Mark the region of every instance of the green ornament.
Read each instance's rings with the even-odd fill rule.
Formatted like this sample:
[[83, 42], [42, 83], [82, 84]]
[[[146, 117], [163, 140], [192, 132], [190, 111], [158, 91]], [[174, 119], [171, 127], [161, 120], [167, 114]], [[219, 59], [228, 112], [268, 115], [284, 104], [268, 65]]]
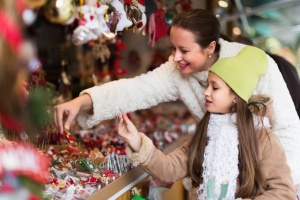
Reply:
[[144, 197], [137, 194], [134, 194], [133, 198], [131, 199], [134, 200], [148, 200], [148, 199]]

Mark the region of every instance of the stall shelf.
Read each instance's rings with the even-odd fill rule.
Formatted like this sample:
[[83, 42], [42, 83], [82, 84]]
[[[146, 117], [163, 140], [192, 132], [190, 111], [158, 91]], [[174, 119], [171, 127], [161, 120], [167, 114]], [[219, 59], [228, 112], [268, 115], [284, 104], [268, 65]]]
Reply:
[[[90, 196], [87, 200], [96, 200], [103, 199], [112, 200], [116, 199], [132, 188], [136, 186], [137, 184], [149, 176], [146, 172], [144, 172], [140, 167], [136, 167], [126, 173], [116, 180], [106, 186], [93, 194], [94, 195]], [[166, 155], [167, 154], [173, 151], [184, 143], [188, 137], [188, 135], [184, 135], [184, 136], [179, 137], [175, 142], [167, 146], [163, 151]]]

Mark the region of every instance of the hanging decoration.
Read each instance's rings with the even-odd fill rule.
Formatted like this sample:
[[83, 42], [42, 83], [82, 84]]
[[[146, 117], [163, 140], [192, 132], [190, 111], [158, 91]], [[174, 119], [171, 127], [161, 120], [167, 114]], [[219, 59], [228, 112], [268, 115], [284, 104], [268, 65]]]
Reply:
[[71, 23], [74, 19], [75, 7], [71, 0], [50, 0], [52, 1], [48, 1], [46, 5], [44, 7], [44, 12], [45, 16], [50, 22], [55, 23], [63, 24], [67, 24]]
[[139, 9], [142, 13], [141, 19], [137, 22], [136, 26], [139, 31], [141, 31], [146, 25], [147, 21], [147, 17], [145, 12], [146, 12], [145, 2], [144, 0], [140, 0], [137, 5]]
[[[127, 0], [123, 1], [117, 0], [104, 1], [94, 0], [54, 0], [52, 1], [48, 0], [46, 4], [43, 7], [45, 17], [51, 22], [66, 25], [72, 24], [72, 26], [77, 25], [73, 32], [72, 41], [75, 45], [82, 45], [100, 38], [110, 40], [114, 39], [117, 34], [125, 29], [131, 29], [141, 31], [145, 26], [147, 22], [146, 9], [144, 0], [136, 1], [138, 0]], [[41, 1], [38, 5], [42, 5]], [[73, 23], [74, 19], [76, 23]]]
[[76, 45], [81, 45], [91, 40], [96, 40], [100, 37], [104, 37], [108, 39], [111, 39], [115, 37], [115, 36], [109, 29], [106, 23], [104, 15], [105, 15], [109, 7], [108, 5], [102, 5], [92, 0], [88, 0], [90, 1], [86, 1], [86, 4], [78, 6], [76, 10], [77, 11], [76, 16], [77, 21], [78, 19], [79, 25], [74, 31], [72, 38], [73, 43]]
[[105, 63], [110, 57], [111, 56], [111, 52], [110, 52], [108, 47], [107, 44], [106, 44], [104, 39], [100, 38], [101, 39], [96, 40], [94, 44], [92, 49], [93, 57], [96, 59], [100, 59], [101, 61], [101, 63]]
[[119, 20], [117, 25], [115, 33], [117, 33], [119, 31], [123, 31], [124, 28], [129, 27], [133, 24], [132, 23], [131, 21], [127, 19], [127, 16], [125, 11], [124, 6], [119, 0], [114, 0], [110, 3], [117, 11], [117, 15]]

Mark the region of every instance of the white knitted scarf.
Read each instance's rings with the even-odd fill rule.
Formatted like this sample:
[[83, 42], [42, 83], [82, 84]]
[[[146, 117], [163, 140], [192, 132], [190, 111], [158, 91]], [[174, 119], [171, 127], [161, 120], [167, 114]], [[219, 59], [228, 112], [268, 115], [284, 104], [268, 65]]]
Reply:
[[[199, 185], [198, 192], [198, 200], [205, 200], [209, 199], [214, 200], [218, 200], [221, 193], [222, 184], [226, 181], [228, 182], [228, 188], [226, 197], [223, 199], [230, 200], [235, 199], [236, 183], [239, 172], [238, 169], [238, 133], [236, 125], [236, 114], [225, 114], [221, 115], [215, 114], [211, 114], [207, 130], [208, 144], [205, 149], [204, 155], [203, 170], [203, 183]], [[208, 195], [208, 183], [210, 178], [214, 177], [214, 181], [213, 186], [211, 195]]]
[[[205, 149], [204, 155], [203, 170], [203, 183], [199, 185], [198, 192], [198, 200], [216, 200], [220, 199], [229, 200], [235, 200], [236, 184], [237, 178], [239, 173], [238, 168], [238, 133], [236, 125], [236, 113], [232, 114], [225, 114], [221, 115], [217, 114], [211, 114], [207, 130], [208, 144]], [[270, 127], [269, 119], [267, 117], [263, 117], [262, 124], [259, 117], [253, 114], [253, 120], [255, 128]], [[222, 187], [222, 183], [228, 181], [228, 188], [226, 196], [223, 198], [219, 198], [221, 194]], [[213, 187], [208, 196], [208, 186], [210, 181], [210, 184], [214, 176]]]

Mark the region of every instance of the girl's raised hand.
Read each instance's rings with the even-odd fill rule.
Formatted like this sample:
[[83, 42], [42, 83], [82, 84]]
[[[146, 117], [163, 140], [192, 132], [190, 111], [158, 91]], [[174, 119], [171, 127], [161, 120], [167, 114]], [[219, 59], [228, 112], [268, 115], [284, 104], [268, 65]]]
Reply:
[[141, 138], [135, 126], [130, 120], [126, 114], [127, 113], [123, 113], [118, 115], [119, 122], [118, 125], [118, 133], [121, 138], [136, 152], [140, 152], [139, 151], [141, 147], [141, 142], [142, 144]]

